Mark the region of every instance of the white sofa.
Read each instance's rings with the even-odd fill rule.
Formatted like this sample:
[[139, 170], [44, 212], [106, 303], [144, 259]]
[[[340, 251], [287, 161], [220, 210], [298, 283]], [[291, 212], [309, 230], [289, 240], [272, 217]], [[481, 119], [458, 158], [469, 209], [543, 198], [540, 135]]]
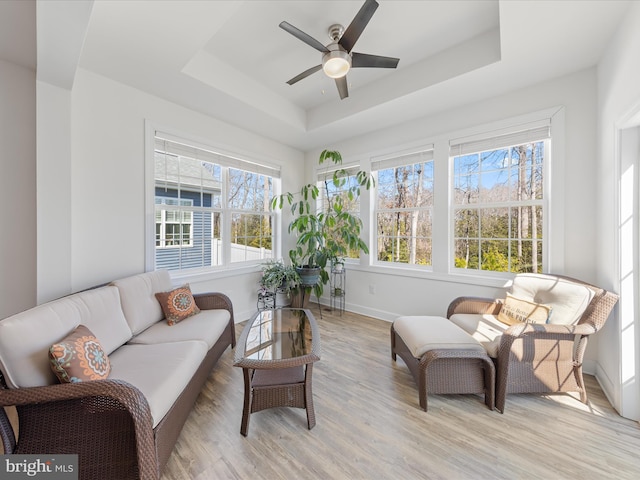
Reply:
[[[108, 285], [74, 294], [30, 309], [0, 321], [0, 370], [5, 388], [0, 389], [0, 406], [16, 406], [19, 422], [19, 437], [11, 428], [4, 410], [0, 408], [0, 433], [5, 453], [36, 454], [79, 454], [80, 478], [159, 478], [188, 415], [213, 366], [228, 346], [235, 347], [233, 308], [227, 296], [219, 293], [193, 295], [200, 312], [174, 325], [168, 325], [155, 294], [174, 289], [167, 271], [155, 271], [117, 280]], [[49, 347], [71, 333], [79, 325], [85, 325], [99, 341], [112, 366], [107, 379], [74, 383], [60, 383], [52, 371], [48, 355]]]

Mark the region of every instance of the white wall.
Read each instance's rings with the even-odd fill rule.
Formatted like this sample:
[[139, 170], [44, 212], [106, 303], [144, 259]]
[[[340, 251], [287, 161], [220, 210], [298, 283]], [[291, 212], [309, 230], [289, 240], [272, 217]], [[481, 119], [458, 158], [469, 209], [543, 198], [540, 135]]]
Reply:
[[[596, 205], [595, 192], [597, 183], [596, 168], [596, 69], [590, 69], [501, 96], [362, 136], [331, 146], [341, 151], [345, 164], [356, 160], [365, 166], [371, 157], [396, 148], [401, 151], [408, 144], [433, 143], [440, 147], [440, 159], [435, 160], [436, 177], [447, 167], [447, 134], [543, 110], [564, 107], [565, 144], [553, 159], [554, 165], [551, 196], [553, 204], [554, 228], [551, 245], [554, 273], [561, 273], [594, 282], [598, 279], [596, 257], [596, 225], [593, 215]], [[483, 279], [462, 279], [445, 271], [430, 273], [395, 272], [379, 267], [350, 267], [347, 273], [347, 309], [391, 321], [396, 315], [425, 314], [444, 315], [451, 300], [460, 295], [494, 296], [502, 283]], [[586, 369], [595, 371], [595, 345], [589, 345]], [[446, 193], [434, 215], [448, 220]], [[311, 165], [317, 161], [318, 150], [306, 154], [307, 163]], [[436, 182], [436, 187], [447, 183], [446, 170], [441, 183]], [[370, 293], [370, 285], [374, 286], [375, 294]], [[433, 233], [441, 236], [442, 230]]]
[[37, 303], [40, 304], [65, 295], [71, 292], [71, 253], [72, 249], [71, 232], [71, 91], [41, 81], [37, 81], [37, 229]]
[[2, 229], [0, 233], [0, 319], [36, 305], [36, 96], [35, 92], [36, 76], [33, 70], [0, 59], [0, 145], [2, 149], [0, 183], [0, 202], [3, 206], [2, 215]]
[[[631, 202], [637, 202], [639, 185], [637, 171], [640, 165], [637, 152], [635, 162], [628, 157], [622, 158], [620, 141], [624, 128], [633, 128], [640, 123], [640, 18], [640, 4], [634, 2], [601, 61], [598, 66], [598, 110], [599, 126], [598, 133], [599, 145], [597, 163], [599, 182], [598, 199], [596, 213], [598, 226], [598, 262], [601, 285], [622, 293], [616, 312], [599, 335], [599, 366], [598, 377], [614, 407], [625, 417], [640, 419], [640, 339], [640, 323], [637, 312], [638, 300], [638, 285], [631, 283], [638, 278], [637, 265], [638, 246], [637, 203], [630, 209], [636, 212], [636, 223], [631, 234], [635, 253], [621, 255], [621, 246], [625, 239], [623, 217]], [[625, 196], [628, 192], [624, 185], [631, 180], [634, 197]], [[635, 168], [635, 172], [630, 171], [629, 167]]]
[[[71, 98], [72, 137], [71, 154], [71, 240], [73, 247], [71, 254], [72, 286], [75, 291], [145, 270], [145, 121], [232, 150], [254, 152], [254, 158], [264, 158], [282, 166], [284, 185], [298, 184], [303, 174], [301, 166], [305, 163], [302, 153], [267, 139], [100, 76], [81, 69], [77, 72]], [[217, 290], [230, 295], [236, 310], [236, 320], [244, 320], [254, 311], [258, 276], [255, 268], [230, 270], [219, 275], [193, 278], [189, 279], [194, 292]]]

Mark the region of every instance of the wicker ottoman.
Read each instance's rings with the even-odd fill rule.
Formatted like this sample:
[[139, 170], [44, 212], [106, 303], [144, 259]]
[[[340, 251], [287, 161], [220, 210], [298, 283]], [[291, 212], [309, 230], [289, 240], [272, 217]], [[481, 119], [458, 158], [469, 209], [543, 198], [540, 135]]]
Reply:
[[479, 342], [446, 318], [434, 316], [403, 316], [396, 318], [391, 327], [391, 344], [392, 358], [395, 362], [397, 354], [404, 360], [418, 385], [420, 406], [427, 412], [427, 392], [434, 394], [469, 394], [484, 393], [486, 406], [494, 410], [495, 378], [495, 368], [493, 362]]

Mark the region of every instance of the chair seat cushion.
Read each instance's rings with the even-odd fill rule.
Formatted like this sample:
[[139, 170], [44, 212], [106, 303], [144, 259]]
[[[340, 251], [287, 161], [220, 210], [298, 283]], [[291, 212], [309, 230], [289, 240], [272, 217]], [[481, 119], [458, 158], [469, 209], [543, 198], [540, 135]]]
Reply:
[[151, 344], [171, 342], [191, 340], [198, 340], [205, 341], [209, 349], [213, 347], [223, 333], [229, 323], [230, 317], [229, 311], [221, 309], [216, 309], [212, 310], [201, 310], [198, 314], [189, 317], [174, 325], [170, 325], [164, 321], [157, 322], [130, 340], [128, 344]]
[[185, 341], [148, 345], [124, 345], [110, 355], [111, 371], [108, 379], [117, 379], [126, 381], [139, 389], [148, 401], [153, 421], [153, 428], [162, 420], [189, 382], [201, 364], [208, 350], [206, 343], [202, 341]]
[[395, 332], [400, 336], [415, 358], [419, 358], [428, 351], [436, 349], [468, 349], [483, 350], [483, 348], [477, 340], [456, 325], [445, 318], [436, 316], [401, 316], [396, 319], [393, 324]]
[[489, 356], [496, 359], [502, 335], [510, 326], [498, 320], [496, 316], [488, 314], [454, 314], [448, 319], [453, 323], [470, 335], [483, 346]]

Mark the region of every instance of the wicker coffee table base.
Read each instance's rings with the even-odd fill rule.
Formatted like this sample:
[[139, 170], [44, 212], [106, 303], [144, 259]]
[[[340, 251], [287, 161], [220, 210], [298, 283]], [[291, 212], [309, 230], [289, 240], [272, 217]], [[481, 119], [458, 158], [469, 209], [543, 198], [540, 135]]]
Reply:
[[314, 364], [310, 364], [287, 368], [271, 369], [257, 369], [243, 368], [245, 387], [245, 393], [243, 413], [241, 425], [241, 434], [247, 437], [249, 425], [250, 414], [271, 408], [280, 407], [290, 407], [306, 409], [308, 429], [312, 429], [316, 423], [311, 384], [312, 368]]

